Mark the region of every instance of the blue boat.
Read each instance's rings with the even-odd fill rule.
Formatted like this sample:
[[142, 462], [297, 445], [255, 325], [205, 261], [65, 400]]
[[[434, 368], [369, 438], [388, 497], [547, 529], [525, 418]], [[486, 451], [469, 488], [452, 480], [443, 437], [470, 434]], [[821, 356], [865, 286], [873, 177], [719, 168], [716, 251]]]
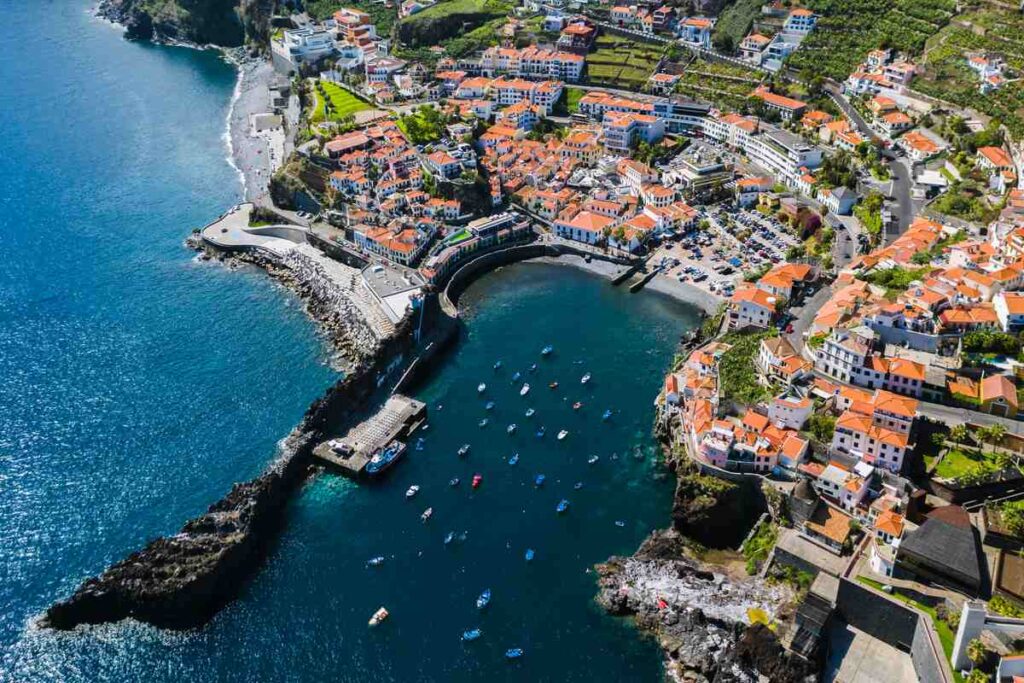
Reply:
[[521, 373], [517, 370], [513, 375], [510, 382], [514, 383], [518, 381], [521, 377]]
[[460, 484], [460, 479], [457, 477], [453, 477], [449, 482], [449, 486], [452, 487], [456, 487]]
[[612, 412], [610, 409], [606, 409], [602, 415], [602, 421], [606, 421], [610, 419], [612, 416]]
[[542, 426], [536, 431], [536, 434], [535, 434], [537, 438], [543, 438], [545, 434], [545, 428], [546, 427]]
[[386, 559], [382, 556], [379, 556], [372, 558], [366, 562], [367, 566], [379, 566], [383, 564]]
[[417, 451], [421, 451], [424, 449], [424, 445], [425, 441], [424, 438], [420, 437], [416, 440], [415, 449]]
[[544, 474], [537, 474], [535, 478], [535, 486], [540, 487], [544, 484], [545, 478], [546, 478]]
[[453, 541], [455, 537], [455, 531], [451, 531], [445, 536], [444, 541], [444, 545], [448, 545]]
[[510, 465], [515, 465], [518, 463], [519, 459], [519, 455], [520, 454], [516, 453], [514, 455], [509, 458], [508, 463]]
[[485, 405], [485, 409], [489, 411], [493, 410], [495, 406], [495, 402], [493, 401], [488, 401]]
[[535, 363], [530, 366], [529, 370], [531, 373], [536, 372], [537, 368], [537, 364]]
[[461, 639], [464, 642], [470, 642], [475, 640], [481, 637], [482, 633], [481, 629], [475, 628], [463, 632]]
[[506, 651], [505, 655], [508, 660], [517, 659], [523, 656], [524, 652], [522, 648], [511, 648]]
[[579, 481], [581, 482], [576, 482], [574, 485], [574, 490], [579, 490], [583, 488], [583, 482]]
[[481, 429], [482, 428], [486, 427], [488, 423], [488, 419], [484, 418], [479, 421], [478, 425]]
[[373, 476], [381, 473], [397, 462], [406, 451], [406, 447], [404, 443], [397, 441], [393, 441], [383, 449], [374, 455], [366, 465], [365, 470], [368, 475]]
[[490, 589], [486, 589], [476, 600], [476, 605], [478, 609], [484, 609], [489, 603], [491, 599], [492, 594]]
[[532, 549], [527, 549], [524, 556], [526, 561], [529, 562], [533, 560], [535, 556], [535, 551]]
[[553, 346], [549, 345], [547, 345], [542, 349], [541, 354], [542, 356], [546, 356], [550, 355], [553, 351]]
[[558, 504], [556, 508], [556, 512], [563, 513], [567, 511], [569, 507], [569, 501], [563, 498]]
[[502, 361], [498, 360], [494, 365], [493, 367], [495, 371], [499, 370], [502, 366]]

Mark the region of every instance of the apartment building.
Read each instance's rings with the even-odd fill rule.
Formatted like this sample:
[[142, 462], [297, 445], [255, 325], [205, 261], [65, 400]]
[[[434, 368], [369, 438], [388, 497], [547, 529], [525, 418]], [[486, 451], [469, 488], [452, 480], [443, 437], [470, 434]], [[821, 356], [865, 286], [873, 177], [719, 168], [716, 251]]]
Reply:
[[901, 396], [879, 389], [866, 397], [864, 392], [843, 388], [840, 393], [852, 394], [847, 401], [848, 406], [838, 419], [830, 448], [830, 452], [851, 456], [869, 464], [896, 472], [901, 470], [905, 456], [912, 448], [910, 441], [918, 406], [917, 399]]

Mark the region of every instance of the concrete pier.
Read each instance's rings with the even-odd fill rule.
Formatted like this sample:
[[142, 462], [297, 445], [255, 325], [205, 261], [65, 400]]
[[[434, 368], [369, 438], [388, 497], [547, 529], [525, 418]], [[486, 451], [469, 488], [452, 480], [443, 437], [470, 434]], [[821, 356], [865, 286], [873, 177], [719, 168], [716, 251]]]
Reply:
[[403, 441], [427, 420], [427, 407], [424, 403], [403, 395], [396, 394], [390, 397], [376, 414], [351, 429], [345, 436], [319, 444], [313, 451], [314, 456], [321, 462], [349, 477], [358, 478], [365, 476], [365, 468], [375, 454], [393, 441]]

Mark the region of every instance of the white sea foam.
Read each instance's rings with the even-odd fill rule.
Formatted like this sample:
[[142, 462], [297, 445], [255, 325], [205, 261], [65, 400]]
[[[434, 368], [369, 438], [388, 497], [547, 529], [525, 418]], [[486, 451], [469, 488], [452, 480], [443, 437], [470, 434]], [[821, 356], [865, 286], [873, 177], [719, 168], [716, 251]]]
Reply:
[[233, 132], [233, 119], [236, 107], [241, 97], [244, 74], [244, 67], [239, 64], [235, 64], [237, 71], [237, 76], [226, 118], [226, 124], [223, 138], [227, 152], [226, 159], [228, 163], [236, 172], [239, 177], [242, 191], [242, 197], [246, 197], [247, 187], [246, 176], [236, 163], [234, 146], [232, 134]]

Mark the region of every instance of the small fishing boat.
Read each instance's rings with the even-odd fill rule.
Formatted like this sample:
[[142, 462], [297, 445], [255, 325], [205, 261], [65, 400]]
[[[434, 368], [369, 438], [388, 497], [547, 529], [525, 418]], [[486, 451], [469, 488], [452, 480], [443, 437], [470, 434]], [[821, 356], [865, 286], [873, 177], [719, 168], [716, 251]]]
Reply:
[[482, 482], [482, 475], [478, 474], [474, 474], [472, 481], [472, 488], [475, 489], [479, 487]]
[[368, 623], [369, 627], [375, 627], [381, 623], [389, 617], [389, 613], [384, 607], [380, 607], [373, 615], [370, 619]]
[[469, 453], [470, 449], [470, 445], [468, 443], [462, 445], [457, 452], [460, 457], [465, 457]]
[[573, 408], [574, 410], [578, 410], [583, 406], [582, 402], [577, 401], [573, 404]]
[[419, 437], [416, 442], [415, 445], [415, 450], [418, 451], [422, 451], [424, 448], [425, 440], [421, 437]]
[[535, 363], [530, 365], [529, 371], [532, 373], [536, 372], [537, 368], [537, 364]]
[[544, 474], [537, 474], [535, 478], [535, 487], [542, 487], [546, 478]]
[[513, 375], [511, 379], [512, 384], [513, 383], [518, 382], [521, 377], [521, 373], [517, 370]]
[[610, 409], [606, 409], [602, 415], [602, 421], [606, 421], [610, 419], [612, 416], [612, 412]]
[[514, 423], [508, 425], [506, 432], [511, 435], [512, 434], [517, 430], [517, 425]]
[[502, 366], [502, 362], [503, 361], [499, 360], [494, 364], [493, 369], [495, 370], [499, 370]]
[[591, 378], [591, 374], [588, 372], [581, 377], [581, 384], [585, 385], [589, 382]]
[[579, 490], [583, 488], [583, 482], [580, 481], [575, 483], [573, 487], [575, 491], [576, 490]]
[[595, 455], [593, 455], [589, 457], [587, 461], [589, 465], [592, 465], [598, 462], [599, 458], [599, 456]]
[[481, 382], [478, 386], [477, 391], [478, 389], [478, 393], [482, 393], [486, 391], [487, 386], [485, 383]]
[[379, 566], [383, 564], [385, 560], [384, 556], [378, 556], [372, 558], [366, 562], [367, 566], [371, 566], [374, 567]]
[[553, 346], [551, 345], [547, 345], [542, 349], [541, 354], [542, 356], [546, 356], [550, 355], [553, 351]]
[[479, 428], [483, 428], [487, 426], [489, 422], [487, 418], [483, 418], [485, 419], [481, 419], [478, 423]]
[[389, 468], [405, 454], [406, 450], [405, 444], [397, 440], [391, 442], [384, 448], [375, 453], [365, 467], [366, 473], [371, 476], [375, 476], [383, 472]]
[[545, 427], [541, 426], [536, 432], [535, 434], [537, 438], [543, 438], [545, 434]]
[[564, 440], [568, 434], [568, 431], [563, 429], [558, 433], [557, 438], [559, 440]]
[[614, 522], [617, 527], [625, 527], [625, 522], [621, 520], [617, 520]]
[[536, 411], [532, 408], [528, 408], [525, 412], [525, 417], [529, 418], [533, 416], [534, 415]]
[[481, 629], [477, 628], [473, 629], [467, 630], [462, 633], [461, 640], [464, 642], [470, 642], [475, 640], [481, 637], [482, 633]]
[[522, 648], [509, 648], [505, 653], [505, 657], [510, 660], [517, 659], [523, 656], [524, 652]]
[[553, 390], [558, 388], [559, 384], [557, 381], [551, 381], [553, 382], [549, 383], [549, 388]]
[[525, 552], [524, 557], [527, 562], [529, 562], [533, 560], [535, 556], [535, 551], [532, 549], [527, 549]]
[[494, 401], [488, 401], [485, 405], [485, 409], [489, 411], [493, 410], [495, 406], [496, 405]]
[[515, 465], [518, 463], [519, 459], [519, 455], [520, 454], [516, 453], [509, 458], [508, 463], [510, 465]]
[[460, 479], [457, 477], [453, 477], [449, 482], [449, 486], [452, 487], [457, 487], [460, 483]]
[[489, 603], [491, 599], [492, 594], [490, 589], [485, 589], [477, 599], [476, 601], [476, 605], [478, 609], [482, 609], [486, 607]]
[[425, 509], [421, 516], [421, 520], [425, 523], [430, 519], [433, 513], [432, 507], [427, 507], [429, 508]]
[[569, 500], [563, 499], [556, 505], [556, 512], [563, 513], [567, 511], [569, 507]]
[[408, 488], [405, 495], [407, 499], [412, 498], [418, 493], [420, 489], [419, 485], [414, 484]]
[[444, 539], [444, 543], [446, 546], [450, 544], [454, 539], [455, 537], [455, 533], [454, 531], [450, 531], [445, 537]]
[[464, 542], [467, 538], [469, 532], [464, 530], [464, 531], [460, 533], [457, 537], [457, 539], [460, 543]]
[[528, 383], [524, 383], [524, 384], [520, 390], [520, 396], [524, 396], [528, 394], [530, 390], [530, 386]]

